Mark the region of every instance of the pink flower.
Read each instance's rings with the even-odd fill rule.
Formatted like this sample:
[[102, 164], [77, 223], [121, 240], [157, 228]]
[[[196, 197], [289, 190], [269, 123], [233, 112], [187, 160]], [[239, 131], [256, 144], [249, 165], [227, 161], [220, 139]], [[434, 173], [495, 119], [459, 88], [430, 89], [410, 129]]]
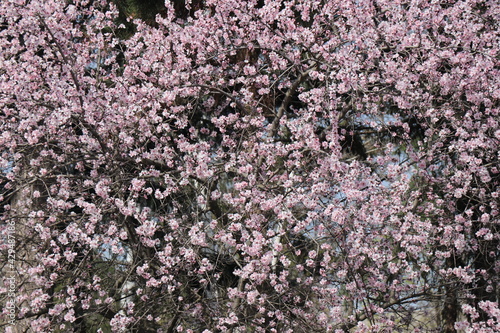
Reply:
[[74, 315], [75, 313], [73, 309], [70, 309], [64, 316], [64, 320], [69, 322], [71, 323], [75, 321], [76, 319]]

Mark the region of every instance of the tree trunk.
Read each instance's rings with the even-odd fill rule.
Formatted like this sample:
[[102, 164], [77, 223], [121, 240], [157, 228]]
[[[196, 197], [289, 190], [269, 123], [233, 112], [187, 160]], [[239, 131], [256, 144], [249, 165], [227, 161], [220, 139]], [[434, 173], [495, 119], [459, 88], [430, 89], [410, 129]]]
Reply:
[[456, 333], [455, 324], [457, 322], [459, 311], [459, 305], [457, 297], [457, 293], [455, 288], [452, 284], [452, 286], [447, 287], [446, 292], [446, 296], [445, 296], [443, 308], [441, 313], [443, 333]]

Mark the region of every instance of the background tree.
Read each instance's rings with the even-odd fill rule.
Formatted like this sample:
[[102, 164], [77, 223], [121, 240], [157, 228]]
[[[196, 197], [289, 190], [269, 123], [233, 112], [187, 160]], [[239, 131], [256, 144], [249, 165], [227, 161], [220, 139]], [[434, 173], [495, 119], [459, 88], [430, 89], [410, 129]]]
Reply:
[[[491, 332], [499, 330], [498, 287], [498, 217], [499, 5], [491, 1], [432, 2], [340, 1], [216, 1], [169, 2], [151, 12], [130, 3], [101, 1], [18, 1], [1, 2], [0, 104], [4, 232], [13, 221], [17, 227], [18, 264], [17, 317], [33, 331], [129, 332], [220, 331], [290, 332], [339, 331], [452, 331], [469, 329]], [[23, 205], [11, 203], [16, 196], [29, 199]], [[8, 256], [8, 246], [3, 244], [2, 255]]]

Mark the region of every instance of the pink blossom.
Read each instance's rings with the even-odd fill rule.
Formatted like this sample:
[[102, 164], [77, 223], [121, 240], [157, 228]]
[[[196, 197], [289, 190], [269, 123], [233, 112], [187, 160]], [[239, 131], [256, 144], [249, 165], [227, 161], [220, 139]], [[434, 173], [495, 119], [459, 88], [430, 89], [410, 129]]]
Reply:
[[[10, 286], [16, 284], [17, 320], [34, 331], [76, 331], [96, 317], [115, 333], [146, 327], [157, 332], [168, 328], [189, 333], [201, 327], [207, 331], [289, 332], [300, 331], [395, 331], [405, 321], [407, 330], [428, 331], [439, 325], [468, 331], [493, 332], [500, 330], [498, 308], [494, 302], [500, 264], [497, 251], [499, 115], [497, 5], [494, 1], [466, 0], [458, 2], [420, 1], [244, 1], [212, 0], [168, 1], [145, 11], [133, 7], [129, 12], [107, 0], [91, 1], [1, 1], [0, 65], [0, 184], [2, 256], [7, 259], [1, 276], [16, 272], [15, 280], [0, 287], [0, 299], [9, 299]], [[453, 307], [465, 317], [452, 320], [421, 309], [431, 299]], [[10, 314], [5, 308], [1, 314], [3, 323]]]

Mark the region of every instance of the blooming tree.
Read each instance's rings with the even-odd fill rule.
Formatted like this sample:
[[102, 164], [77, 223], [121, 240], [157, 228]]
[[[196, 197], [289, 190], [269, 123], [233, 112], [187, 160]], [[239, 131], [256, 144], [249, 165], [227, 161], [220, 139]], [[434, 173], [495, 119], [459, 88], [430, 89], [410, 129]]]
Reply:
[[[118, 9], [109, 1], [8, 0], [0, 2], [0, 153], [2, 197], [2, 258], [15, 257], [14, 272], [6, 264], [1, 271], [16, 278], [1, 285], [2, 324], [8, 331], [21, 327], [36, 332], [247, 332], [440, 331], [473, 330], [492, 333], [500, 330], [499, 189], [500, 3], [486, 0], [443, 1], [345, 0], [206, 1], [166, 2], [152, 23], [134, 19], [120, 24]], [[135, 32], [124, 37], [127, 26]]]

